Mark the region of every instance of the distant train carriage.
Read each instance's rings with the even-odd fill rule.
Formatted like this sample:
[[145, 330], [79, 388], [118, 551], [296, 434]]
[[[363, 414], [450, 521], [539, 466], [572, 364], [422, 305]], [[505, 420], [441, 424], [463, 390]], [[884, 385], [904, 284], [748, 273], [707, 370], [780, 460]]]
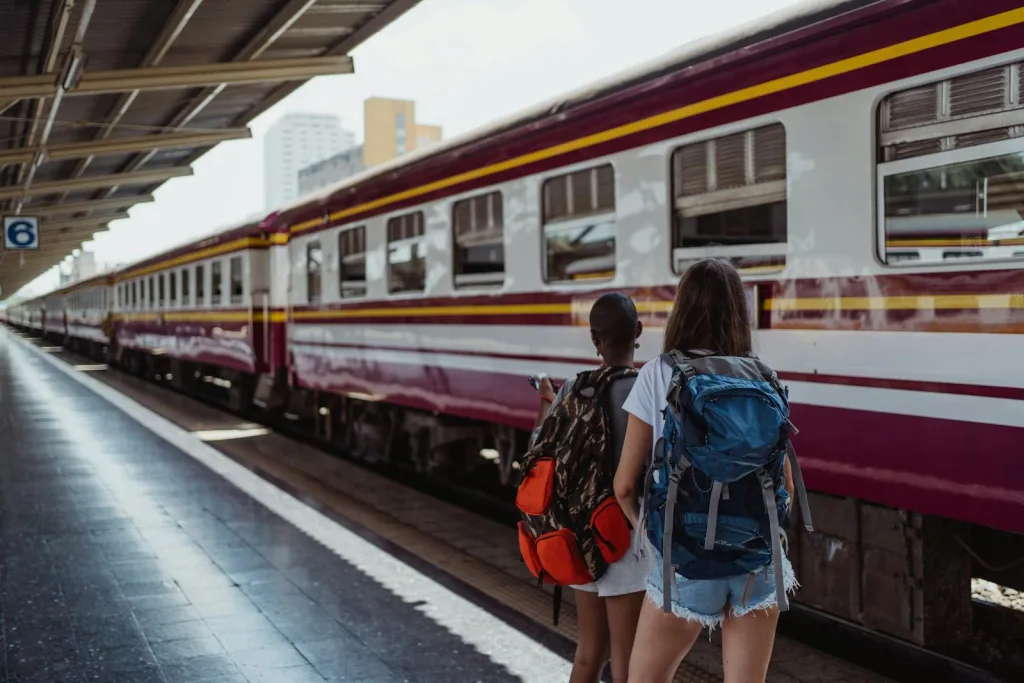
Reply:
[[282, 330], [272, 328], [273, 312], [268, 251], [272, 238], [263, 221], [250, 221], [210, 237], [160, 255], [119, 272], [114, 279], [114, 309], [116, 313], [114, 359], [138, 372], [178, 381], [190, 386], [202, 382], [222, 385], [234, 407], [244, 407], [251, 401], [256, 378], [283, 363]]

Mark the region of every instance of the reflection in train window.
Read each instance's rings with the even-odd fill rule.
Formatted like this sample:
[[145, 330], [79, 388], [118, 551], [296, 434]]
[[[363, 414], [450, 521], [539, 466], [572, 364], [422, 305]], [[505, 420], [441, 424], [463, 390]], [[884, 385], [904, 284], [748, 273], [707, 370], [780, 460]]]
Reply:
[[390, 218], [387, 223], [389, 292], [396, 293], [424, 291], [426, 283], [426, 245], [424, 237], [424, 216], [421, 211]]
[[612, 278], [615, 273], [616, 228], [615, 217], [615, 178], [613, 166], [606, 164], [547, 179], [542, 188], [543, 204], [545, 263], [545, 278], [547, 282], [574, 281]]
[[503, 217], [502, 195], [499, 191], [456, 201], [453, 206], [454, 260], [454, 278], [456, 286], [498, 286], [504, 281]]
[[344, 229], [338, 234], [339, 254], [339, 289], [341, 298], [361, 297], [366, 295], [366, 231], [365, 226]]
[[[883, 210], [884, 254], [886, 262], [894, 264], [907, 262], [906, 254], [915, 253], [915, 263], [930, 263], [956, 260], [1016, 258], [1024, 241], [1024, 152], [1002, 155], [885, 175], [883, 184], [884, 204]], [[921, 165], [919, 161], [893, 163]], [[894, 164], [881, 166], [883, 172]]]
[[672, 157], [673, 193], [674, 198], [672, 260], [674, 271], [681, 272], [691, 263], [701, 258], [714, 257], [728, 258], [744, 274], [779, 270], [785, 266], [787, 249], [786, 134], [782, 124], [771, 125], [686, 145], [675, 150]]
[[1021, 64], [1013, 64], [976, 71], [893, 93], [884, 98], [879, 107], [879, 186], [880, 190], [879, 254], [890, 265], [912, 262], [920, 264], [1020, 258], [1024, 237], [1024, 139], [1019, 134], [1024, 121], [1024, 95], [1018, 83]]

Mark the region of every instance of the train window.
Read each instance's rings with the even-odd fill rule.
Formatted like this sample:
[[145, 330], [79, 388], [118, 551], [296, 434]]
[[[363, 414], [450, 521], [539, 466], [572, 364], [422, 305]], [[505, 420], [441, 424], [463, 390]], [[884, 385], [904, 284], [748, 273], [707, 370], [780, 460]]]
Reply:
[[456, 286], [494, 286], [502, 284], [504, 280], [503, 219], [503, 202], [501, 192], [493, 192], [461, 200], [454, 204], [452, 221], [455, 248], [454, 259], [454, 278]]
[[167, 274], [169, 291], [169, 306], [173, 308], [178, 306], [178, 270], [173, 270]]
[[196, 301], [195, 305], [198, 307], [202, 307], [206, 306], [206, 289], [205, 270], [204, 266], [200, 264], [195, 267], [195, 295]]
[[785, 266], [787, 249], [786, 134], [782, 123], [770, 125], [682, 146], [672, 154], [673, 198], [672, 263], [675, 272], [681, 272], [695, 260], [710, 257], [728, 258], [741, 273], [749, 274], [779, 270]]
[[130, 292], [131, 298], [130, 306], [132, 310], [137, 310], [139, 298], [138, 295], [138, 288], [139, 284], [138, 280], [133, 280], [131, 283], [131, 288]]
[[1024, 244], [1024, 194], [1019, 190], [1024, 179], [1024, 95], [1018, 83], [1024, 64], [1013, 64], [974, 72], [893, 93], [884, 98], [879, 107], [879, 257], [887, 264], [897, 266], [1021, 258], [1020, 246]]
[[223, 280], [222, 263], [219, 259], [211, 262], [211, 306], [223, 305]]
[[161, 274], [157, 276], [158, 284], [158, 305], [161, 309], [166, 306], [166, 274]]
[[118, 309], [123, 308], [123, 293], [124, 295], [123, 285], [120, 284], [116, 285], [117, 297], [117, 305]]
[[545, 250], [545, 280], [551, 282], [613, 278], [615, 271], [616, 227], [615, 220], [615, 180], [613, 166], [607, 165], [585, 169], [546, 180], [542, 188]]
[[338, 236], [339, 250], [339, 278], [340, 294], [342, 298], [362, 297], [366, 295], [366, 230], [364, 225], [358, 227], [343, 229]]
[[322, 285], [322, 250], [319, 240], [315, 240], [307, 245], [306, 254], [306, 263], [307, 299], [308, 303], [319, 303], [321, 299]]
[[151, 276], [148, 280], [147, 288], [148, 298], [148, 308], [152, 309], [156, 307], [156, 293], [155, 276]]
[[230, 302], [233, 304], [242, 304], [244, 297], [243, 262], [241, 256], [234, 256], [229, 261], [230, 293]]
[[389, 292], [396, 293], [424, 291], [426, 282], [426, 267], [424, 229], [424, 212], [414, 212], [389, 219], [387, 223], [388, 255], [388, 270]]
[[184, 307], [190, 307], [192, 304], [190, 296], [190, 281], [192, 273], [192, 268], [185, 268], [181, 270], [181, 305]]

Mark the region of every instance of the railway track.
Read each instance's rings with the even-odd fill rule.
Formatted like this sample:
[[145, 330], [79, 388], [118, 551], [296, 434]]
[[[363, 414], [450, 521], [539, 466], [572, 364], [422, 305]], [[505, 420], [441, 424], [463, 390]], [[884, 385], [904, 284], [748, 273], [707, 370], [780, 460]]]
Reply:
[[[797, 603], [780, 621], [780, 634], [837, 658], [852, 663], [899, 683], [1007, 683], [1024, 680], [1024, 649], [1013, 643], [1024, 643], [1024, 612], [975, 598], [976, 618], [986, 625], [984, 632], [993, 641], [965, 643], [961, 652], [940, 653], [843, 621], [824, 612]], [[123, 379], [144, 380], [147, 386], [156, 386], [253, 425], [258, 425], [302, 444], [337, 457], [390, 480], [485, 518], [511, 531], [519, 516], [510, 499], [502, 500], [465, 488], [426, 478], [411, 470], [383, 463], [372, 463], [353, 456], [337, 443], [315, 436], [305, 422], [287, 414], [275, 419], [256, 409], [232, 410], [225, 406], [214, 384], [206, 391], [187, 390], [159, 377], [141, 377], [105, 364]], [[22, 334], [28, 339], [72, 365], [92, 364], [96, 361], [49, 345], [41, 338]], [[304, 493], [276, 472], [266, 470], [259, 472], [296, 495]], [[107, 383], [121, 390], [125, 388], [107, 379]], [[562, 636], [574, 637], [573, 631]], [[101, 366], [89, 365], [92, 370]]]

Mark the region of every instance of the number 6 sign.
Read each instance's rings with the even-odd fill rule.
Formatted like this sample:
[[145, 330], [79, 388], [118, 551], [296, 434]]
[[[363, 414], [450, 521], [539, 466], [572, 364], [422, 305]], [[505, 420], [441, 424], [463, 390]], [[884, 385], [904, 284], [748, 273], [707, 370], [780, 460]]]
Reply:
[[4, 234], [5, 248], [12, 250], [33, 250], [39, 248], [39, 240], [38, 217], [8, 216], [4, 218]]

